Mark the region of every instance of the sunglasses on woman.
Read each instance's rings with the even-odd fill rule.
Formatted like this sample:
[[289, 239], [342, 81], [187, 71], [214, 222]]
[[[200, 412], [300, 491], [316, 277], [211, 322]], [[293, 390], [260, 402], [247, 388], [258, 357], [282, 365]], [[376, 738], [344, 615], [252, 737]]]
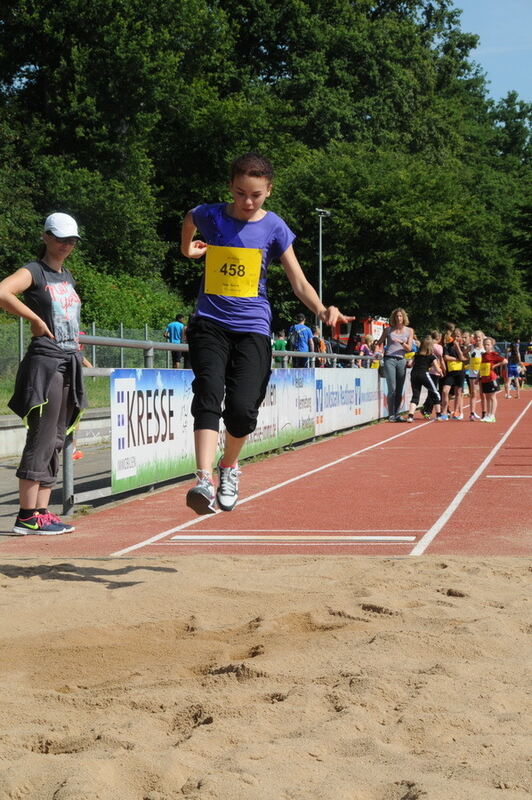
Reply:
[[47, 232], [47, 236], [48, 235], [56, 241], [63, 244], [71, 245], [75, 245], [78, 241], [77, 237], [59, 237], [50, 232]]

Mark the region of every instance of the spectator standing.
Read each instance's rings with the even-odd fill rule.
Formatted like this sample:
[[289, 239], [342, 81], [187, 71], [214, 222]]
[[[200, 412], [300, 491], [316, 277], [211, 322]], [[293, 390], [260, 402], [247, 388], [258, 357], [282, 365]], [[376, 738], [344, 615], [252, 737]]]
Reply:
[[[184, 315], [178, 314], [173, 322], [168, 324], [164, 333], [164, 338], [172, 344], [183, 344], [185, 331]], [[172, 350], [172, 364], [173, 368], [179, 368], [184, 354], [180, 351]]]
[[[422, 341], [412, 360], [413, 361], [411, 375], [412, 394], [407, 422], [411, 424], [414, 420], [414, 414], [419, 402], [420, 394], [422, 386], [426, 388], [430, 399], [431, 405], [436, 411], [436, 419], [440, 419], [441, 403], [437, 377], [443, 374], [437, 358], [433, 351], [434, 339], [430, 336], [426, 336]], [[435, 370], [436, 374], [432, 376], [429, 371], [431, 367]]]
[[409, 321], [406, 311], [402, 308], [396, 308], [390, 313], [390, 325], [385, 327], [376, 346], [384, 344], [383, 370], [387, 385], [388, 422], [406, 422], [399, 414], [406, 375], [407, 362], [404, 354], [411, 352], [412, 347], [413, 331], [408, 325]]
[[372, 357], [372, 359], [369, 365], [370, 367], [375, 369], [379, 369], [381, 362], [383, 356], [381, 347], [378, 344], [378, 340], [373, 340], [370, 346], [370, 350]]
[[[57, 211], [46, 218], [44, 227], [43, 240], [37, 259], [23, 266], [0, 283], [0, 307], [29, 321], [32, 334], [31, 342], [17, 372], [14, 394], [9, 403], [11, 410], [21, 417], [29, 429], [18, 470], [20, 507], [13, 529], [15, 535], [55, 535], [73, 532], [75, 528], [48, 511], [49, 498], [59, 470], [59, 460], [66, 434], [74, 430], [85, 404], [82, 373], [82, 354], [79, 348], [80, 301], [75, 289], [75, 281], [64, 263], [71, 254], [80, 238], [76, 221], [69, 215]], [[16, 295], [23, 295], [23, 302]]]
[[[296, 323], [290, 327], [288, 337], [288, 349], [299, 352], [314, 352], [314, 348], [313, 335], [311, 330], [306, 324], [305, 314], [299, 313], [296, 318]], [[292, 367], [308, 367], [308, 357], [292, 357]]]
[[454, 392], [455, 413], [452, 420], [461, 420], [464, 416], [456, 412], [460, 407], [461, 398], [463, 391], [464, 369], [464, 360], [460, 345], [461, 332], [457, 327], [452, 333], [448, 330], [445, 335], [443, 347], [443, 358], [446, 365], [447, 373], [444, 377], [442, 387], [441, 420], [446, 422], [449, 418], [449, 396], [452, 388]]
[[[321, 334], [319, 327], [313, 327], [313, 340], [314, 352], [318, 353], [318, 352], [326, 354], [327, 350], [325, 341]], [[316, 367], [324, 367], [326, 363], [326, 358], [315, 358], [313, 364]]]
[[[359, 349], [359, 354], [362, 356], [368, 356], [368, 357], [372, 355], [372, 351], [371, 347], [373, 343], [373, 336], [369, 335], [365, 335], [364, 339], [361, 343]], [[361, 367], [370, 367], [370, 363], [369, 359], [365, 359], [360, 362]]]
[[[469, 386], [470, 402], [470, 420], [474, 422], [479, 420], [485, 416], [485, 396], [481, 393], [480, 386], [480, 367], [484, 350], [483, 345], [484, 335], [482, 331], [477, 330], [472, 333], [471, 340], [471, 346], [468, 353], [469, 359], [466, 374]], [[481, 416], [476, 413], [476, 408], [480, 399], [481, 405]]]
[[463, 420], [463, 411], [464, 393], [467, 386], [467, 380], [466, 369], [469, 359], [469, 353], [471, 349], [472, 341], [470, 332], [455, 328], [455, 340], [457, 340], [460, 346], [462, 353], [462, 391], [459, 395], [455, 397], [455, 404], [452, 420]]
[[506, 369], [505, 386], [505, 397], [510, 400], [511, 394], [512, 382], [514, 383], [516, 394], [516, 398], [519, 399], [520, 395], [520, 380], [521, 361], [520, 352], [518, 343], [514, 343], [510, 345], [508, 353], [508, 364]]
[[[442, 333], [436, 329], [431, 332], [432, 343], [432, 351], [436, 359], [429, 367], [429, 373], [435, 384], [438, 388], [438, 392], [441, 398], [442, 381], [445, 374], [445, 364], [443, 360]], [[433, 406], [431, 395], [427, 394], [423, 407], [422, 412], [425, 419], [430, 419], [432, 414]]]
[[[286, 351], [287, 347], [286, 335], [284, 329], [283, 329], [276, 333], [272, 346], [274, 352], [282, 352]], [[285, 358], [282, 356], [274, 356], [274, 365], [278, 367], [284, 367]]]
[[486, 337], [483, 342], [485, 352], [483, 353], [480, 371], [481, 388], [486, 398], [486, 414], [482, 421], [491, 423], [496, 421], [497, 399], [497, 394], [500, 390], [496, 370], [501, 368], [509, 362], [495, 351], [495, 343], [494, 339], [490, 337]]
[[[249, 434], [255, 430], [260, 405], [265, 395], [271, 371], [271, 311], [266, 288], [268, 266], [274, 258], [280, 261], [296, 297], [323, 322], [331, 326], [347, 320], [335, 306], [325, 307], [305, 276], [293, 249], [294, 234], [280, 217], [262, 207], [272, 191], [273, 169], [268, 159], [254, 153], [248, 153], [232, 162], [229, 187], [232, 199], [230, 203], [201, 204], [188, 212], [182, 225], [181, 250], [186, 257], [199, 259], [206, 254], [205, 271], [194, 315], [187, 332], [191, 363], [194, 374], [192, 407], [197, 475], [196, 485], [187, 492], [187, 505], [199, 514], [215, 513], [217, 503], [222, 511], [232, 511], [238, 500], [239, 477], [238, 458]], [[215, 494], [212, 473], [219, 433], [219, 422], [222, 415], [225, 423], [224, 451], [218, 464], [219, 485]], [[198, 229], [202, 239], [193, 239]]]

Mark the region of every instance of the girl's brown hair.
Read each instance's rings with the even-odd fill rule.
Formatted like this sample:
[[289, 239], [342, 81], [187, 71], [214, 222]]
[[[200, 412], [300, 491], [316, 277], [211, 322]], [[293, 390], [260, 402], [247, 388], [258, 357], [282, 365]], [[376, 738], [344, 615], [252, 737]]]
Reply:
[[391, 312], [390, 317], [390, 325], [395, 328], [398, 313], [401, 313], [403, 316], [403, 324], [408, 327], [409, 323], [409, 318], [407, 312], [402, 308], [396, 308]]
[[273, 167], [270, 161], [266, 158], [254, 152], [249, 152], [237, 158], [232, 162], [230, 170], [230, 181], [232, 182], [237, 176], [244, 175], [248, 175], [254, 177], [265, 177], [270, 184], [273, 179]]
[[426, 335], [422, 340], [418, 351], [419, 355], [433, 355], [433, 347], [434, 341], [431, 335]]

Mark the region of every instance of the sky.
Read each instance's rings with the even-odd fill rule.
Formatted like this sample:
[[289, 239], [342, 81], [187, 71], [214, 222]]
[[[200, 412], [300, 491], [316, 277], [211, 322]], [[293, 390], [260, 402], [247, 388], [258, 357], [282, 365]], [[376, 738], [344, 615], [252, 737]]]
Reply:
[[506, 96], [508, 91], [516, 90], [520, 100], [532, 103], [532, 0], [454, 0], [454, 8], [462, 10], [460, 28], [465, 32], [480, 35], [480, 42], [478, 48], [470, 53], [470, 59], [476, 62], [487, 75], [489, 95], [497, 101]]

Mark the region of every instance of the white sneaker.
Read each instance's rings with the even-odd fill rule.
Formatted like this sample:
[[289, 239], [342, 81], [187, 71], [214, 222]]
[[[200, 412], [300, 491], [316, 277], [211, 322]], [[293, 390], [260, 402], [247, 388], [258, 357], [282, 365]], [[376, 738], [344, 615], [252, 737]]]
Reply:
[[197, 514], [202, 515], [216, 512], [216, 501], [212, 479], [210, 473], [199, 469], [196, 474], [197, 476], [197, 484], [187, 492], [186, 499], [186, 505], [195, 511]]
[[471, 422], [472, 421], [476, 421], [481, 420], [481, 417], [474, 412], [470, 415]]
[[236, 505], [238, 498], [239, 477], [241, 473], [238, 467], [223, 467], [218, 464], [219, 482], [219, 487], [216, 494], [216, 499], [221, 510], [226, 511], [231, 511]]

